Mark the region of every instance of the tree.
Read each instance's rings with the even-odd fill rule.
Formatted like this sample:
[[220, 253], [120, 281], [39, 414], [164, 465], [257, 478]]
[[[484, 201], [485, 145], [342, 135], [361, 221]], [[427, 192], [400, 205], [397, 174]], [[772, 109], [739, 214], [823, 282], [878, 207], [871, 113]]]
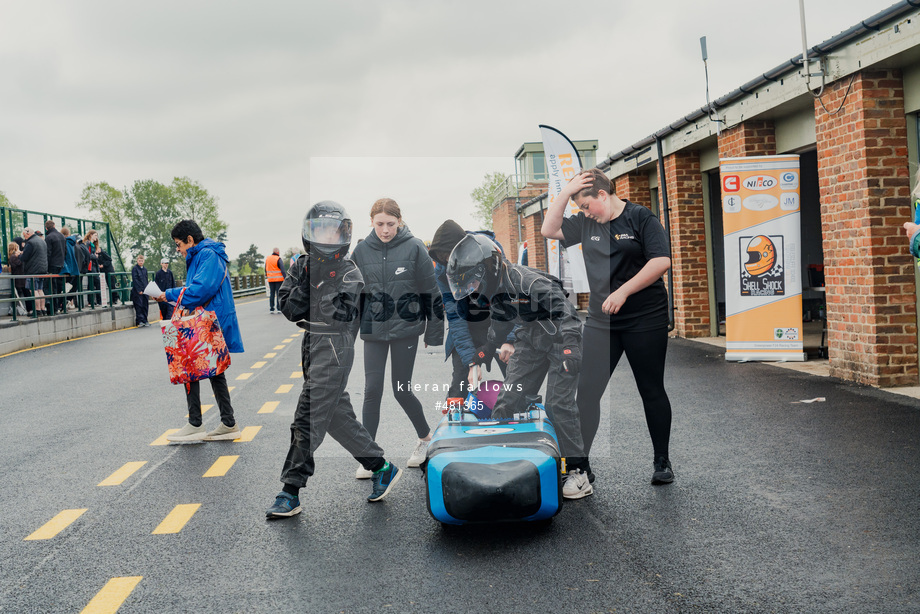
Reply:
[[152, 262], [158, 262], [162, 257], [172, 258], [176, 248], [170, 233], [174, 225], [179, 219], [175, 197], [169, 187], [155, 180], [136, 180], [125, 200], [127, 217], [130, 223], [127, 235], [128, 244], [134, 253], [143, 253]]
[[[253, 274], [251, 273], [262, 270], [264, 266], [264, 256], [258, 252], [257, 247], [252, 243], [246, 252], [240, 254], [237, 260], [239, 275]], [[248, 272], [243, 272], [248, 270]]]
[[19, 209], [16, 205], [11, 202], [2, 190], [0, 190], [0, 208], [15, 209]]
[[176, 251], [169, 232], [180, 219], [193, 219], [199, 224], [205, 236], [221, 242], [226, 242], [227, 224], [219, 219], [217, 200], [199, 183], [187, 177], [176, 177], [169, 186], [154, 180], [138, 180], [129, 188], [119, 191], [105, 182], [86, 184], [76, 206], [92, 211], [103, 221], [109, 224], [115, 237], [135, 254], [143, 251], [149, 260], [158, 262], [162, 258], [176, 259]]
[[105, 182], [100, 182], [93, 184], [86, 184], [81, 194], [80, 200], [76, 203], [77, 207], [87, 209], [102, 221], [107, 222], [115, 239], [123, 241], [127, 238], [126, 231], [129, 225], [125, 203], [125, 194]]
[[282, 259], [286, 266], [287, 266], [294, 254], [297, 253], [303, 255], [306, 253], [302, 248], [295, 248], [291, 247], [284, 251], [282, 255]]
[[483, 228], [492, 229], [492, 211], [497, 199], [504, 194], [504, 187], [507, 180], [508, 176], [500, 172], [488, 173], [484, 176], [481, 186], [475, 189], [470, 193], [470, 197], [476, 202], [474, 217], [481, 222]]
[[227, 224], [219, 219], [217, 199], [209, 193], [201, 184], [186, 177], [175, 177], [170, 187], [175, 200], [175, 205], [179, 219], [191, 219], [196, 221], [202, 229], [204, 235], [221, 242], [226, 240]]

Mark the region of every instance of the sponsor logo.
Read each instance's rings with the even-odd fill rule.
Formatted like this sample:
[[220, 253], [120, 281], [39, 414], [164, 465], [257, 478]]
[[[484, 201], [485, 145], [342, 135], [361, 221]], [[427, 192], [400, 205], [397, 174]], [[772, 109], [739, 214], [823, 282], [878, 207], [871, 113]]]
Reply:
[[791, 171], [785, 171], [780, 178], [780, 188], [783, 190], [794, 190], [798, 188], [799, 184], [799, 178], [798, 173]]
[[783, 239], [781, 235], [759, 235], [755, 236], [740, 237], [740, 292], [742, 296], [781, 296], [785, 295]]
[[722, 183], [723, 191], [728, 192], [736, 192], [740, 190], [740, 179], [738, 175], [727, 175], [722, 178]]
[[777, 186], [777, 179], [774, 177], [766, 175], [757, 175], [746, 178], [743, 182], [743, 185], [746, 189], [756, 191], [768, 190]]
[[619, 234], [615, 235], [616, 240], [631, 240], [636, 238], [632, 235], [630, 235], [625, 233], [623, 234]]
[[407, 271], [407, 268], [405, 267], [398, 267], [395, 272], [395, 275], [399, 275]]
[[780, 209], [786, 211], [794, 211], [799, 209], [799, 194], [796, 192], [787, 192], [780, 195]]
[[726, 213], [737, 213], [741, 211], [742, 203], [741, 197], [738, 195], [727, 195], [723, 197], [723, 208]]
[[515, 430], [512, 428], [475, 428], [466, 430], [465, 433], [473, 435], [489, 435], [509, 433]]
[[590, 240], [599, 242], [601, 240], [600, 236], [592, 236], [591, 235]]
[[764, 211], [769, 210], [775, 207], [779, 204], [779, 200], [776, 197], [769, 194], [754, 194], [743, 199], [743, 207], [752, 211]]
[[799, 339], [799, 328], [774, 328], [774, 336], [776, 340], [789, 340], [794, 341]]

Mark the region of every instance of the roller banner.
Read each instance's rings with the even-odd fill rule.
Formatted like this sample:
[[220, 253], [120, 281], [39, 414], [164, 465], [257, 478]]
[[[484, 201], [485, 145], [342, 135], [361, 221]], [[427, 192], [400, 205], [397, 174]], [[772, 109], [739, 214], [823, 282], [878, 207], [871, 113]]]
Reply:
[[[567, 182], [582, 170], [580, 158], [574, 145], [566, 136], [556, 129], [546, 125], [540, 125], [548, 178], [549, 207]], [[589, 292], [586, 270], [580, 244], [565, 250], [565, 265], [564, 270], [560, 265], [561, 246], [559, 241], [547, 240], [548, 267], [551, 274], [559, 277], [566, 287], [571, 287], [577, 293], [585, 293]], [[564, 217], [570, 217], [580, 211], [571, 199], [565, 209]]]
[[800, 178], [798, 155], [720, 158], [720, 169], [724, 241], [726, 309], [726, 361], [805, 361], [802, 334], [802, 296], [800, 226]]

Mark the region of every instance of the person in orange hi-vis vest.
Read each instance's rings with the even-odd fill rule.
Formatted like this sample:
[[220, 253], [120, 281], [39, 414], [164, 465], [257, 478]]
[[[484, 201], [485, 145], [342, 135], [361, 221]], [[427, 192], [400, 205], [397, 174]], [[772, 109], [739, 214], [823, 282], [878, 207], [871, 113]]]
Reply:
[[269, 284], [269, 298], [270, 314], [280, 313], [280, 305], [276, 311], [276, 298], [286, 274], [279, 248], [275, 247], [272, 254], [266, 258], [265, 265], [266, 278]]

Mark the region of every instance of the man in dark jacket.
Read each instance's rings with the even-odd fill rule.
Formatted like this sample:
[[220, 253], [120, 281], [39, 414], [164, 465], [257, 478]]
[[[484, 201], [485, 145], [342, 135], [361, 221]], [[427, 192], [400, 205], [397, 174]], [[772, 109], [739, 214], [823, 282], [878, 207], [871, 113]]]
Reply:
[[113, 305], [118, 303], [118, 293], [114, 291], [115, 288], [113, 287], [114, 279], [111, 275], [115, 272], [111, 256], [103, 249], [100, 249], [97, 255], [100, 271], [104, 276], [108, 294]]
[[[490, 319], [488, 303], [480, 301], [471, 302], [468, 297], [457, 301], [452, 296], [446, 274], [447, 262], [455, 246], [468, 234], [475, 234], [466, 231], [453, 220], [446, 220], [436, 231], [429, 248], [429, 254], [435, 263], [435, 274], [443, 302], [445, 315], [449, 324], [445, 352], [446, 357], [452, 360], [452, 379], [446, 398], [465, 398], [476, 382], [482, 379], [481, 365], [485, 365], [490, 372], [495, 353], [485, 356]], [[502, 248], [490, 230], [474, 231], [489, 238]], [[505, 362], [496, 361], [504, 378], [506, 372]], [[514, 331], [504, 340], [514, 344]]]
[[135, 322], [137, 327], [149, 327], [148, 318], [149, 297], [143, 293], [149, 282], [148, 272], [144, 266], [145, 259], [142, 254], [137, 256], [137, 263], [132, 269], [132, 289], [131, 296], [135, 311]]
[[[166, 257], [160, 260], [160, 270], [157, 271], [154, 277], [154, 281], [161, 290], [165, 292], [167, 290], [176, 287], [174, 275], [169, 268], [169, 261]], [[159, 302], [158, 306], [161, 314], [161, 318], [165, 320], [172, 317], [174, 310], [174, 306], [168, 302]]]
[[[447, 274], [454, 299], [483, 296], [489, 301], [491, 312], [488, 354], [501, 347], [500, 359], [508, 364], [507, 377], [491, 413], [495, 419], [507, 419], [526, 409], [526, 397], [537, 393], [546, 377], [546, 408], [558, 436], [561, 452], [566, 458], [567, 473], [563, 487], [563, 496], [568, 499], [582, 498], [593, 493], [588, 463], [585, 457], [579, 415], [575, 400], [581, 361], [582, 324], [573, 305], [569, 302], [559, 280], [536, 269], [508, 263], [495, 243], [480, 235], [467, 235], [456, 247], [449, 258]], [[513, 345], [505, 340], [515, 326], [519, 324]]]
[[[48, 249], [48, 273], [59, 276], [50, 279], [51, 284], [50, 288], [53, 294], [64, 294], [64, 278], [60, 276], [64, 264], [66, 239], [55, 227], [55, 222], [52, 220], [46, 220], [45, 225], [45, 242]], [[52, 312], [55, 313], [63, 311], [64, 303], [64, 296], [52, 298]]]
[[[25, 240], [23, 251], [20, 258], [23, 263], [25, 275], [46, 275], [48, 271], [48, 260], [47, 247], [43, 239], [34, 233], [31, 228], [25, 228], [22, 235]], [[31, 289], [36, 299], [34, 303], [37, 315], [47, 315], [45, 303], [44, 296], [44, 278], [34, 277], [26, 280], [27, 288]]]

